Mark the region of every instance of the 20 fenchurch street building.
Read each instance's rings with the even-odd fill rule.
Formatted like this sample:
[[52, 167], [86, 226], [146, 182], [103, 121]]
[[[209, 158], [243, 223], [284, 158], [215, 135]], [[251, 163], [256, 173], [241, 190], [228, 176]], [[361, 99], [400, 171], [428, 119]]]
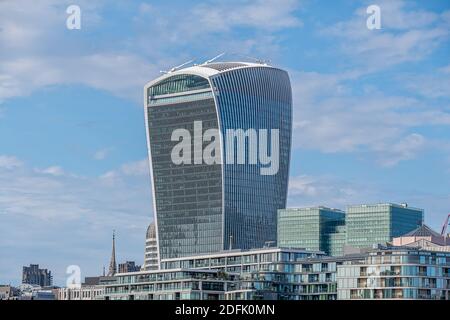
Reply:
[[[263, 247], [267, 241], [276, 241], [276, 228], [277, 210], [286, 206], [292, 125], [292, 98], [290, 82], [287, 72], [265, 64], [241, 62], [219, 62], [199, 65], [169, 72], [145, 85], [145, 111], [155, 216], [159, 248], [159, 259], [163, 259], [216, 252], [231, 248], [247, 249]], [[269, 150], [279, 152], [275, 174], [260, 174], [267, 164], [260, 161], [252, 164], [247, 153], [245, 163], [235, 162], [231, 164], [226, 161], [232, 149], [240, 143], [230, 144], [224, 139], [229, 129], [254, 130], [278, 131], [278, 145], [273, 144], [269, 138]], [[172, 151], [178, 142], [172, 139], [173, 130], [186, 129], [196, 140], [196, 123], [201, 123], [201, 134], [215, 128], [220, 134], [218, 156], [222, 161], [210, 165], [203, 161], [190, 163], [175, 164], [171, 157]], [[241, 145], [249, 150], [254, 146], [247, 135]], [[200, 144], [205, 148], [211, 141], [200, 138]], [[193, 146], [192, 156], [199, 152]], [[233, 150], [232, 158], [237, 156]]]

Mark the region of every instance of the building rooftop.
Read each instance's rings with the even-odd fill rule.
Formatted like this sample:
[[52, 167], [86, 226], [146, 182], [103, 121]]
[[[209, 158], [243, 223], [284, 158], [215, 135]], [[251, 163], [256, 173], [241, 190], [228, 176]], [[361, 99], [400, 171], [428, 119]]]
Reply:
[[441, 235], [427, 226], [425, 225], [421, 225], [421, 226], [414, 230], [407, 233], [408, 234], [403, 235], [403, 237], [427, 237], [432, 236], [437, 237], [441, 237]]
[[226, 72], [233, 69], [237, 69], [257, 67], [275, 68], [265, 63], [240, 62], [230, 61], [224, 61], [222, 62], [213, 62], [200, 64], [196, 64], [180, 68], [179, 69], [175, 68], [167, 72], [164, 72], [164, 74], [157, 78], [151, 81], [145, 85], [145, 89], [157, 84], [162, 81], [173, 76], [183, 74], [190, 74], [208, 78], [221, 73]]
[[423, 209], [418, 208], [409, 206], [407, 203], [398, 204], [392, 203], [376, 203], [374, 204], [364, 204], [350, 205], [346, 207], [349, 208], [357, 208], [376, 207], [384, 207], [388, 206], [392, 207], [403, 208], [412, 210], [423, 211]]
[[175, 258], [162, 259], [162, 262], [166, 262], [184, 260], [201, 259], [205, 259], [221, 257], [225, 257], [237, 255], [246, 255], [266, 253], [286, 252], [293, 253], [304, 253], [314, 255], [325, 255], [324, 251], [314, 250], [310, 250], [298, 248], [273, 247], [272, 247], [268, 247], [264, 248], [244, 249], [237, 249], [222, 251], [211, 253], [202, 254], [191, 256], [186, 256]]
[[146, 235], [146, 239], [151, 239], [156, 238], [156, 232], [155, 223], [153, 222], [148, 226]]
[[292, 208], [278, 209], [281, 211], [299, 211], [318, 210], [323, 210], [340, 212], [344, 213], [344, 211], [340, 209], [335, 208], [331, 208], [324, 206], [316, 206], [314, 207], [308, 207]]

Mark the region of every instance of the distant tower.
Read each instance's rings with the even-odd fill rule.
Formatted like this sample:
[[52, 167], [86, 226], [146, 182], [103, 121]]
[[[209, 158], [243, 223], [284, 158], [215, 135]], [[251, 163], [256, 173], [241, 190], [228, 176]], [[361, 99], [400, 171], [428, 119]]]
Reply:
[[109, 268], [108, 276], [113, 276], [116, 274], [117, 270], [116, 260], [115, 253], [115, 231], [113, 231], [112, 244], [112, 253]]
[[158, 256], [157, 238], [155, 224], [153, 221], [148, 227], [146, 235], [146, 242], [145, 251], [144, 264], [141, 269], [148, 271], [151, 270], [155, 270], [159, 269]]

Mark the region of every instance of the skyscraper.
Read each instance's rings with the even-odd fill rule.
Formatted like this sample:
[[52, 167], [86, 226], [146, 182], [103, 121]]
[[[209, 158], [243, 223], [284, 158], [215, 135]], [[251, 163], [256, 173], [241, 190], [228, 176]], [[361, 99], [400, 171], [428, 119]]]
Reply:
[[[292, 127], [292, 97], [289, 76], [285, 71], [264, 64], [237, 62], [217, 62], [194, 66], [170, 72], [152, 81], [145, 86], [145, 112], [149, 153], [152, 177], [152, 190], [160, 259], [215, 252], [231, 248], [253, 248], [262, 247], [266, 241], [276, 241], [276, 225], [277, 209], [285, 208], [286, 203]], [[194, 163], [174, 164], [172, 152], [179, 141], [173, 141], [173, 132], [182, 128], [198, 141], [198, 131], [200, 131], [200, 148], [194, 146], [187, 154], [194, 156]], [[264, 174], [267, 164], [267, 157], [261, 157], [261, 143], [264, 130], [273, 136], [276, 132], [280, 138], [275, 144], [271, 138], [266, 150], [279, 155], [275, 172]], [[207, 138], [211, 128], [220, 132], [219, 148], [213, 155], [221, 160], [212, 163], [202, 160], [202, 150], [215, 140], [211, 137]], [[235, 146], [246, 150], [259, 149], [260, 160], [255, 162], [249, 152], [242, 160], [234, 151]], [[232, 130], [244, 132], [243, 139], [228, 140], [228, 133]], [[259, 132], [256, 141], [250, 139], [256, 136], [255, 132]]]

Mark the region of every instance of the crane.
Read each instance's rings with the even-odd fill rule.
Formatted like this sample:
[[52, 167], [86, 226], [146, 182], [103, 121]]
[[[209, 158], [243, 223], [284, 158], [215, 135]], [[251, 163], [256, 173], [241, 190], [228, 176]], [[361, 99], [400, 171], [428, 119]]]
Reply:
[[442, 227], [441, 233], [442, 234], [440, 235], [445, 237], [446, 235], [446, 231], [450, 221], [449, 222], [450, 218], [450, 214], [449, 213]]

